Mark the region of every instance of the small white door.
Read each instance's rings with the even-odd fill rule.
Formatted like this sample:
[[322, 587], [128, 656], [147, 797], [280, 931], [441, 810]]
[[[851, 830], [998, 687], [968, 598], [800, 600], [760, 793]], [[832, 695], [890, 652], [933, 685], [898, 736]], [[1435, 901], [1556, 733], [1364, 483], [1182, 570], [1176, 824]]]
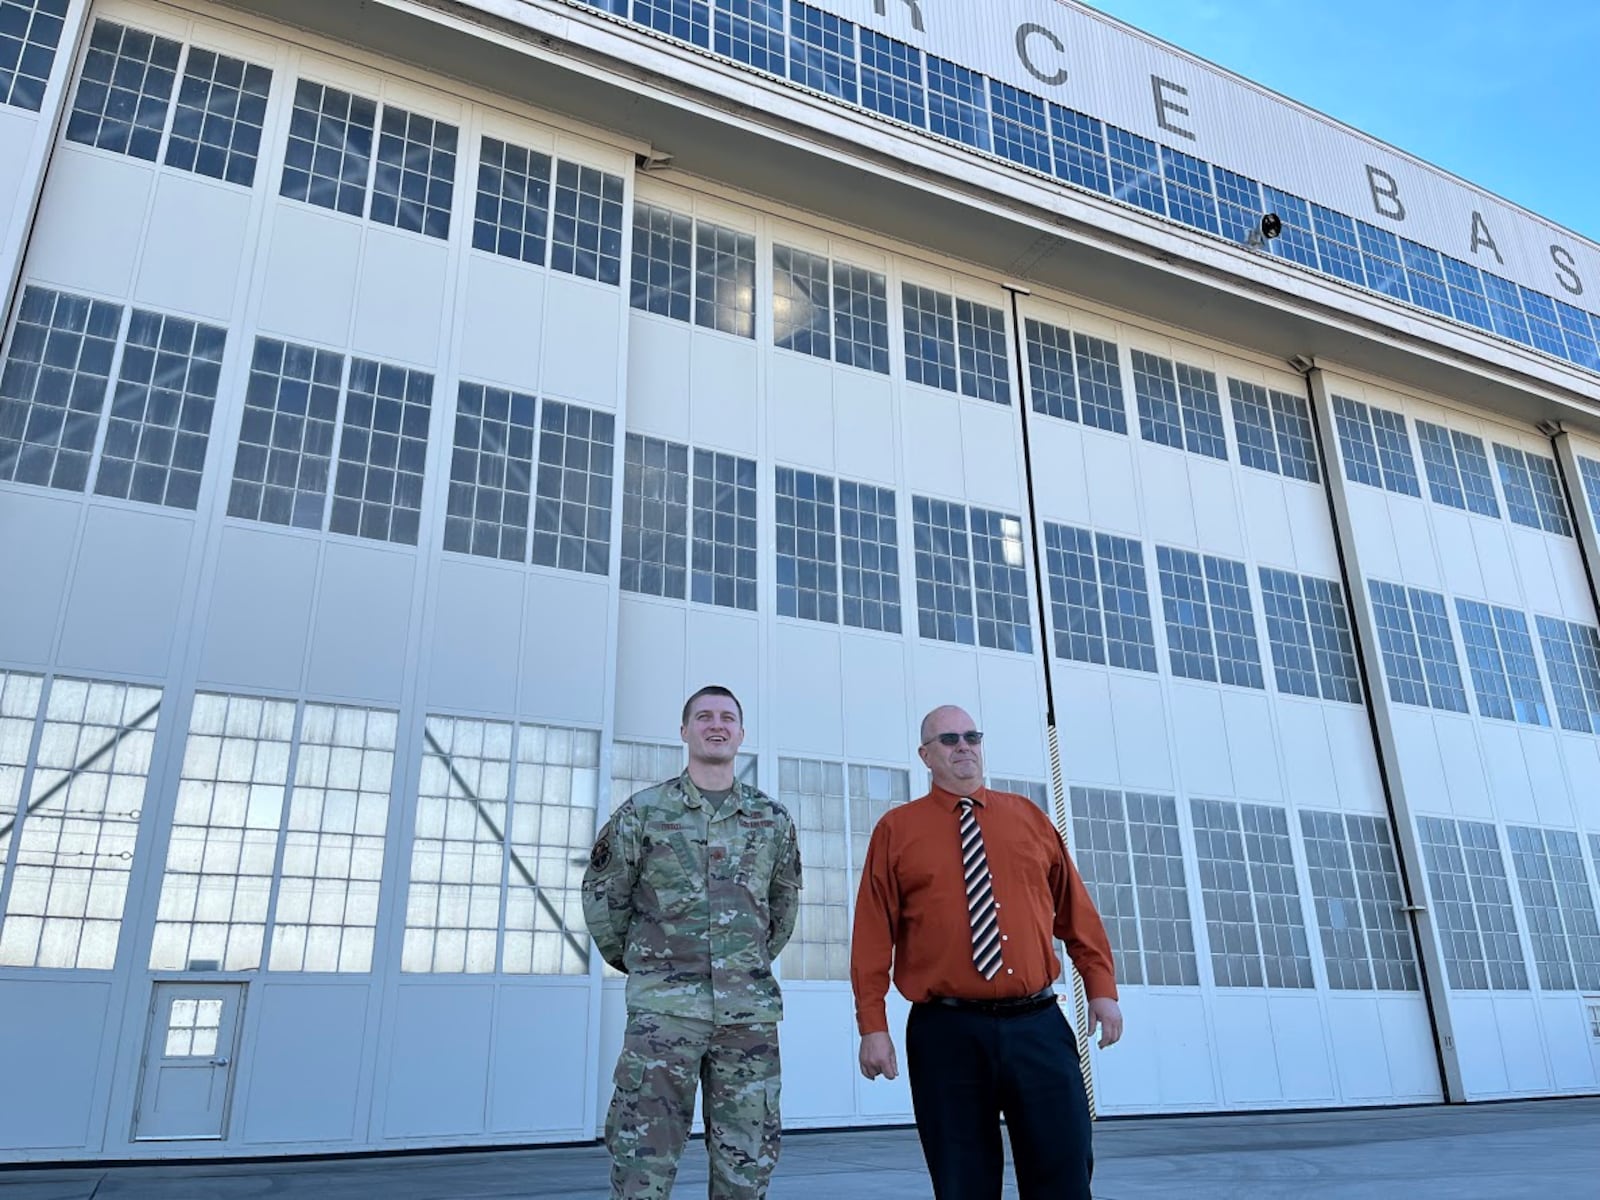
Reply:
[[225, 1134], [233, 1075], [236, 1038], [244, 991], [243, 984], [195, 984], [159, 983], [155, 985], [134, 1136], [140, 1140], [220, 1140]]

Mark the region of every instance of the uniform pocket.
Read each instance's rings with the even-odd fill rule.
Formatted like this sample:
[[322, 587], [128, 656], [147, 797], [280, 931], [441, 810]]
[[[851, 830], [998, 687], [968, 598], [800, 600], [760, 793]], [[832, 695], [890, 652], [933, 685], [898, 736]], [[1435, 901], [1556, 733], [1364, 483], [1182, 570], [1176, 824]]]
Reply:
[[624, 1051], [619, 1057], [613, 1076], [614, 1089], [605, 1124], [605, 1144], [614, 1157], [624, 1150], [617, 1136], [621, 1130], [638, 1130], [640, 1122], [640, 1095], [644, 1078], [645, 1064], [637, 1055]]

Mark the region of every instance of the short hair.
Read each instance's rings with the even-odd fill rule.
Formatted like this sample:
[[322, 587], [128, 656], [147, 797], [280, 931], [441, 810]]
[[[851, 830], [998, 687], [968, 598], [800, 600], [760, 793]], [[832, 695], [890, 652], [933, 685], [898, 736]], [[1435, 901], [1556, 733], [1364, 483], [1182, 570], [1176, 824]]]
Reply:
[[681, 725], [687, 726], [690, 718], [691, 710], [696, 700], [708, 695], [715, 696], [722, 696], [732, 700], [738, 712], [741, 727], [743, 723], [743, 715], [742, 706], [733, 692], [729, 689], [720, 685], [708, 685], [699, 689], [688, 698], [683, 707]]

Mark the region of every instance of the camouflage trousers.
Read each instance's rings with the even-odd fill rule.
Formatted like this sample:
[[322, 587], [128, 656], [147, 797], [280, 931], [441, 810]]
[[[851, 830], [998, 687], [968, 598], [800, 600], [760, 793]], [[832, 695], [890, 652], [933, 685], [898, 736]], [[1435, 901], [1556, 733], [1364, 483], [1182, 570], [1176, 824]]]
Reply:
[[638, 1012], [630, 1015], [614, 1078], [615, 1089], [606, 1121], [605, 1140], [612, 1157], [611, 1190], [612, 1200], [668, 1200], [692, 1120], [697, 1084], [703, 1091], [706, 1145], [710, 1164], [709, 1200], [763, 1200], [780, 1151], [780, 1065], [776, 1023], [716, 1025], [709, 1021]]

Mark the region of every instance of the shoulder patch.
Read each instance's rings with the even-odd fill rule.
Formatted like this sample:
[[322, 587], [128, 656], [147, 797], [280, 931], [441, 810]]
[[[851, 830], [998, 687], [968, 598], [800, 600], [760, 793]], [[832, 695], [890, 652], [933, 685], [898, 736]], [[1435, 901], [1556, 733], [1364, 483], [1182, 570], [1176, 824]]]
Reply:
[[594, 846], [590, 858], [590, 866], [593, 871], [604, 871], [609, 865], [612, 859], [612, 854], [609, 842], [609, 834], [601, 837]]

